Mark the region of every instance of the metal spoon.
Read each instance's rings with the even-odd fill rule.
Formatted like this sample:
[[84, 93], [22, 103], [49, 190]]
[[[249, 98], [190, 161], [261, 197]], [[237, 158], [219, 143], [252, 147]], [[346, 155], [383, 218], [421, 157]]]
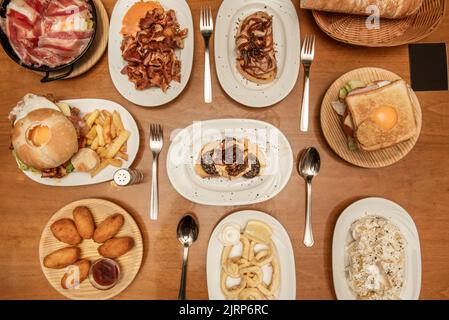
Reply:
[[320, 156], [318, 152], [315, 148], [311, 147], [305, 150], [302, 154], [298, 164], [298, 171], [301, 176], [305, 179], [307, 186], [307, 202], [306, 217], [306, 221], [303, 244], [307, 247], [312, 247], [314, 243], [312, 228], [312, 214], [311, 210], [312, 200], [312, 179], [319, 173], [320, 167]]
[[197, 224], [194, 218], [190, 215], [185, 215], [180, 221], [177, 228], [177, 236], [179, 241], [183, 246], [183, 260], [181, 280], [180, 288], [178, 298], [178, 300], [185, 300], [186, 296], [186, 281], [187, 265], [189, 250], [190, 246], [197, 240], [199, 229]]

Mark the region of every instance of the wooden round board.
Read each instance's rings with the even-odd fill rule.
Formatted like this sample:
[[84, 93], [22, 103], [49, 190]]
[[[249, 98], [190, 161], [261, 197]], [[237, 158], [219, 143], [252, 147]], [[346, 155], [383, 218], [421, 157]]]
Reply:
[[366, 83], [371, 83], [377, 80], [388, 80], [392, 81], [400, 79], [398, 75], [386, 70], [378, 68], [360, 68], [347, 73], [342, 76], [333, 83], [326, 93], [321, 106], [321, 125], [325, 138], [332, 149], [342, 158], [348, 162], [357, 166], [368, 168], [378, 168], [388, 166], [393, 164], [400, 160], [408, 154], [417, 142], [422, 126], [422, 116], [420, 104], [415, 93], [410, 89], [412, 101], [415, 108], [415, 116], [417, 123], [417, 135], [409, 140], [388, 148], [370, 152], [362, 150], [352, 151], [348, 148], [347, 142], [347, 138], [343, 131], [341, 123], [341, 118], [334, 110], [331, 103], [338, 99], [338, 91], [350, 80], [360, 79]]
[[388, 47], [401, 45], [416, 42], [428, 36], [438, 28], [443, 20], [445, 13], [447, 0], [425, 0], [418, 12], [414, 15], [403, 19], [380, 19], [380, 23], [379, 28], [368, 29], [366, 24], [367, 20], [366, 16], [353, 15], [337, 13], [332, 13], [320, 11], [313, 11], [313, 15], [318, 26], [328, 35], [338, 41], [355, 45], [373, 47]]
[[[39, 246], [39, 257], [42, 270], [50, 284], [61, 294], [71, 299], [82, 300], [98, 300], [109, 299], [117, 295], [127, 288], [136, 276], [140, 268], [143, 255], [143, 242], [139, 227], [129, 213], [119, 206], [111, 202], [100, 199], [85, 199], [70, 203], [55, 213], [48, 222], [42, 233]], [[120, 266], [121, 275], [119, 281], [116, 286], [108, 290], [103, 291], [97, 289], [92, 286], [88, 279], [83, 281], [78, 289], [63, 289], [61, 286], [61, 279], [65, 273], [65, 269], [50, 269], [43, 266], [43, 260], [46, 255], [58, 249], [69, 246], [66, 244], [58, 241], [53, 235], [50, 229], [51, 224], [62, 218], [73, 218], [72, 213], [74, 208], [79, 206], [85, 206], [89, 208], [93, 215], [96, 225], [112, 214], [119, 213], [123, 215], [125, 219], [124, 225], [116, 236], [130, 236], [134, 239], [135, 245], [131, 250], [124, 255], [116, 259]], [[81, 258], [88, 258], [92, 263], [96, 260], [102, 257], [98, 254], [97, 249], [100, 245], [91, 240], [84, 240], [78, 246], [81, 250]]]
[[[98, 23], [96, 35], [94, 41], [92, 45], [86, 53], [79, 61], [74, 64], [74, 69], [70, 75], [63, 79], [70, 79], [81, 75], [90, 70], [100, 59], [103, 55], [107, 47], [108, 41], [109, 19], [108, 14], [101, 0], [93, 0], [96, 6]], [[63, 69], [63, 70], [51, 73], [51, 76], [54, 77], [64, 73], [67, 69]], [[37, 72], [40, 74], [45, 75], [45, 73]]]

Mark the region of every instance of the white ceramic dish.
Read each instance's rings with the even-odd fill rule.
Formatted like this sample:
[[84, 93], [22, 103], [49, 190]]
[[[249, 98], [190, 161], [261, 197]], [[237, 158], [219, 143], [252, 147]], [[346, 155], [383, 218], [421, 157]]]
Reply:
[[108, 58], [110, 75], [116, 88], [124, 98], [140, 106], [151, 107], [159, 106], [167, 103], [173, 100], [182, 92], [189, 80], [192, 68], [194, 48], [194, 33], [193, 22], [191, 12], [189, 7], [185, 0], [160, 0], [161, 5], [166, 9], [171, 9], [175, 10], [176, 16], [181, 28], [188, 28], [188, 35], [184, 42], [185, 47], [181, 50], [177, 50], [176, 53], [181, 62], [181, 83], [171, 82], [170, 87], [165, 94], [160, 88], [151, 88], [144, 90], [136, 90], [133, 83], [128, 80], [128, 76], [121, 74], [121, 71], [126, 64], [122, 57], [120, 48], [123, 37], [120, 33], [123, 18], [128, 10], [137, 0], [119, 0], [116, 4], [112, 13], [109, 34]]
[[405, 271], [405, 285], [400, 296], [402, 300], [418, 300], [421, 287], [421, 257], [419, 236], [414, 222], [407, 211], [394, 202], [380, 198], [367, 198], [358, 201], [352, 204], [343, 211], [336, 224], [334, 231], [332, 251], [333, 278], [336, 295], [339, 300], [354, 300], [356, 297], [349, 287], [346, 278], [345, 268], [346, 266], [346, 247], [351, 242], [350, 227], [355, 221], [367, 215], [374, 215], [386, 218], [399, 228], [407, 241]]
[[[290, 0], [273, 0], [269, 1], [255, 0], [244, 0], [240, 1], [230, 0], [224, 0], [221, 5], [216, 20], [216, 28], [214, 41], [215, 45], [215, 61], [218, 78], [221, 85], [228, 95], [241, 104], [251, 107], [266, 107], [274, 104], [284, 99], [292, 90], [297, 80], [300, 67], [300, 30], [298, 17], [295, 8]], [[235, 35], [240, 21], [257, 11], [264, 11], [273, 16], [273, 32], [278, 68], [278, 72], [275, 80], [269, 84], [259, 85], [246, 80], [236, 69]]]
[[[293, 154], [289, 143], [285, 136], [275, 127], [265, 122], [247, 119], [220, 119], [194, 123], [180, 131], [173, 139], [168, 151], [167, 162], [167, 170], [170, 181], [174, 188], [184, 197], [193, 202], [208, 205], [226, 206], [235, 205], [245, 205], [257, 203], [270, 199], [279, 193], [289, 181], [293, 166]], [[203, 179], [196, 174], [194, 163], [198, 158], [202, 147], [209, 142], [223, 139], [224, 137], [247, 138], [261, 147], [267, 159], [267, 165], [258, 177], [251, 179], [239, 178], [235, 180], [229, 180], [225, 178], [209, 178]]]
[[[75, 99], [71, 100], [64, 100], [61, 102], [65, 102], [71, 106], [80, 109], [82, 115], [97, 109], [107, 110], [111, 112], [116, 111], [120, 114], [124, 126], [131, 134], [127, 146], [128, 161], [123, 161], [123, 168], [127, 168], [131, 166], [137, 154], [139, 147], [139, 131], [136, 123], [131, 114], [122, 106], [112, 101], [99, 99]], [[74, 172], [61, 179], [41, 178], [41, 174], [28, 171], [23, 171], [29, 178], [43, 185], [56, 186], [78, 186], [96, 184], [112, 180], [114, 172], [119, 168], [109, 166], [92, 179], [89, 173], [84, 173]]]
[[220, 231], [223, 224], [228, 223], [235, 223], [241, 226], [243, 231], [248, 221], [254, 219], [262, 221], [269, 225], [273, 231], [272, 239], [276, 247], [278, 257], [280, 265], [280, 273], [281, 277], [279, 290], [277, 296], [278, 300], [296, 300], [296, 279], [294, 255], [291, 241], [285, 229], [278, 220], [267, 214], [259, 211], [247, 210], [233, 213], [224, 218], [215, 228], [209, 240], [207, 255], [207, 283], [209, 300], [224, 300], [225, 298], [221, 290], [220, 284], [221, 262], [221, 255], [223, 246], [218, 237]]

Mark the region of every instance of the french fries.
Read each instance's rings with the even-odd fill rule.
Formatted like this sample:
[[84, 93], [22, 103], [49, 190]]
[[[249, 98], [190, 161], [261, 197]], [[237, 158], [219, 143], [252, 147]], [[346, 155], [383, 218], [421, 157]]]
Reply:
[[92, 142], [90, 146], [91, 149], [95, 151], [96, 150], [99, 148], [99, 139], [98, 135], [97, 135]]
[[125, 129], [122, 122], [120, 115], [117, 111], [114, 111], [112, 115], [112, 120], [114, 125], [117, 129], [117, 133], [121, 133], [119, 132], [125, 130]]
[[107, 160], [102, 160], [98, 166], [93, 170], [90, 172], [91, 176], [91, 177], [95, 177], [97, 175], [110, 164], [109, 163]]
[[128, 156], [127, 154], [120, 151], [117, 153], [117, 157], [118, 157], [126, 161], [128, 161]]
[[104, 121], [103, 132], [105, 144], [110, 144], [112, 140], [111, 133], [111, 117], [106, 115], [104, 118], [106, 119]]
[[121, 131], [118, 137], [114, 141], [108, 148], [106, 154], [106, 158], [108, 158], [110, 159], [114, 157], [120, 150], [120, 149], [122, 146], [128, 139], [130, 135], [130, 132], [125, 130], [124, 130], [122, 131]]
[[100, 112], [99, 110], [95, 110], [95, 111], [91, 113], [86, 121], [86, 123], [89, 127], [93, 127], [92, 126], [97, 119], [100, 114]]
[[120, 159], [108, 159], [106, 160], [110, 163], [109, 164], [115, 167], [121, 167], [122, 165], [122, 160]]
[[105, 140], [104, 138], [103, 127], [98, 125], [94, 128], [96, 128], [98, 139], [99, 137], [99, 143], [98, 141], [99, 146], [105, 146]]
[[96, 138], [97, 136], [96, 126], [92, 126], [90, 130], [86, 136], [86, 138], [92, 140]]
[[127, 142], [130, 136], [130, 132], [125, 129], [120, 114], [116, 111], [110, 112], [106, 110], [98, 110], [98, 109], [86, 115], [85, 114], [84, 119], [89, 127], [89, 131], [85, 137], [85, 140], [89, 148], [95, 151], [99, 156], [101, 160], [98, 166], [90, 172], [91, 177], [96, 177], [99, 173], [110, 165], [116, 167], [121, 167], [124, 161], [128, 161], [129, 158], [127, 152]]

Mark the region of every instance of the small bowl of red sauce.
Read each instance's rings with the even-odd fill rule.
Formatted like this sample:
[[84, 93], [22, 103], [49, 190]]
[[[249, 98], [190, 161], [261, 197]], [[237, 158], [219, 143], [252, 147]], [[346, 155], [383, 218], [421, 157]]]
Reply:
[[91, 266], [89, 273], [89, 279], [92, 285], [96, 288], [100, 290], [106, 290], [110, 289], [116, 285], [120, 277], [120, 269], [119, 264], [115, 261], [111, 259], [106, 258], [102, 258], [95, 261]]

